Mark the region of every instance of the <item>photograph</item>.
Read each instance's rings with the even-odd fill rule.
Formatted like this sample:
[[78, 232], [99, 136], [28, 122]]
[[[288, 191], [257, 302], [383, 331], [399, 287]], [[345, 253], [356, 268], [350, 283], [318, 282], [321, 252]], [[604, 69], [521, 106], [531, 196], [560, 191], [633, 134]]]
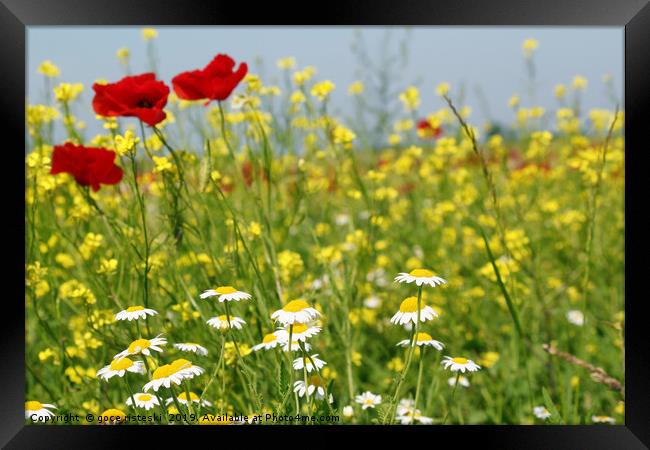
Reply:
[[620, 26], [330, 26], [30, 25], [25, 32], [25, 225], [24, 421], [28, 427], [43, 425], [584, 425], [600, 427], [626, 424], [626, 375], [625, 28]]

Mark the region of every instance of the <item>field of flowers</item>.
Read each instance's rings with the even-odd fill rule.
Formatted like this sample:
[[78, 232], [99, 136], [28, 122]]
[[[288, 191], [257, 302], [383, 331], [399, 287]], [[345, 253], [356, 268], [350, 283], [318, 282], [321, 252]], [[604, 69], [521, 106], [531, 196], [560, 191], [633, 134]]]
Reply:
[[[421, 88], [402, 86], [400, 115], [384, 125], [381, 141], [330, 113], [328, 101], [337, 85], [289, 57], [276, 62], [285, 85], [269, 85], [233, 55], [205, 55], [205, 68], [189, 68], [168, 81], [153, 72], [131, 74], [128, 49], [117, 51], [126, 71], [122, 80], [99, 80], [91, 87], [60, 81], [57, 65], [47, 60], [38, 69], [51, 96], [26, 108], [26, 421], [61, 424], [63, 414], [93, 415], [93, 423], [118, 423], [133, 415], [160, 415], [155, 423], [202, 424], [254, 423], [269, 424], [563, 424], [620, 423], [624, 422], [624, 161], [623, 114], [616, 108], [583, 111], [580, 106], [588, 83], [582, 76], [555, 88], [557, 108], [550, 111], [512, 96], [512, 123], [499, 128], [472, 124], [471, 109], [448, 83]], [[92, 108], [105, 132], [91, 137], [74, 112]], [[360, 80], [347, 87], [350, 100], [363, 107], [368, 88]], [[524, 42], [523, 57], [532, 66], [537, 42]], [[156, 30], [143, 30], [147, 45], [154, 46]], [[57, 128], [66, 136], [55, 141]]]

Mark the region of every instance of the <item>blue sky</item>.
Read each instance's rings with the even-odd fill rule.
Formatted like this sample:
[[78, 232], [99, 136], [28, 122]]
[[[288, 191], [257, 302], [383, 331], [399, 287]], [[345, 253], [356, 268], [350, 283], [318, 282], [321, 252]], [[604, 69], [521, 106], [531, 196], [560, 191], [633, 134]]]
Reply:
[[[408, 43], [410, 59], [394, 83], [400, 89], [416, 82], [421, 90], [423, 112], [433, 111], [443, 105], [433, 92], [438, 82], [447, 81], [454, 86], [465, 85], [467, 101], [473, 108], [473, 121], [480, 122], [487, 118], [478, 101], [476, 87], [482, 89], [492, 120], [512, 121], [512, 113], [507, 106], [507, 99], [514, 93], [520, 93], [525, 103], [526, 79], [521, 44], [527, 38], [535, 38], [541, 43], [535, 54], [537, 70], [537, 104], [549, 108], [554, 107], [553, 88], [557, 83], [569, 84], [578, 73], [590, 80], [584, 99], [584, 107], [613, 107], [602, 82], [604, 74], [612, 75], [617, 96], [623, 99], [623, 60], [624, 38], [622, 27], [412, 27]], [[337, 86], [332, 98], [332, 107], [344, 114], [352, 110], [346, 87], [355, 80], [359, 65], [351, 49], [355, 30], [360, 30], [371, 54], [377, 56], [382, 51], [381, 42], [388, 28], [384, 27], [156, 27], [159, 33], [155, 43], [160, 61], [159, 76], [168, 83], [177, 72], [202, 67], [217, 53], [228, 53], [238, 61], [247, 61], [253, 72], [262, 73], [265, 83], [280, 82], [281, 72], [274, 63], [280, 57], [295, 56], [299, 68], [313, 64], [318, 70], [317, 79], [331, 79]], [[90, 133], [97, 132], [90, 103], [92, 96], [91, 82], [101, 78], [114, 81], [122, 77], [124, 72], [115, 55], [117, 48], [128, 47], [131, 52], [133, 73], [147, 71], [146, 46], [141, 36], [141, 27], [29, 27], [27, 69], [28, 103], [43, 102], [43, 79], [35, 70], [44, 59], [51, 59], [61, 70], [61, 81], [83, 83], [86, 87], [83, 98], [84, 106], [75, 112], [89, 123]], [[405, 32], [403, 28], [391, 27], [393, 49]]]

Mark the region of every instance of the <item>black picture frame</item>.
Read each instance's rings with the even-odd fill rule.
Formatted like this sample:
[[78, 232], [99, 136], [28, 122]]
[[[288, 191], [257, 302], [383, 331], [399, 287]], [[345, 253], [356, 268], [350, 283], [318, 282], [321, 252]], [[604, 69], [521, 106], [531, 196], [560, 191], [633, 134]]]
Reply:
[[[542, 1], [502, 0], [489, 2], [480, 0], [410, 1], [368, 0], [345, 3], [340, 1], [310, 6], [304, 2], [266, 3], [173, 0], [0, 0], [0, 108], [3, 143], [15, 138], [14, 145], [3, 148], [3, 156], [12, 158], [3, 161], [3, 201], [6, 257], [5, 288], [1, 334], [2, 362], [0, 366], [3, 412], [0, 422], [0, 443], [7, 448], [63, 448], [153, 445], [154, 440], [169, 443], [174, 434], [187, 432], [187, 427], [24, 426], [24, 302], [24, 288], [20, 286], [24, 264], [17, 255], [24, 254], [24, 225], [18, 211], [24, 211], [24, 198], [19, 190], [21, 172], [13, 169], [23, 164], [25, 95], [26, 28], [38, 25], [316, 25], [429, 25], [612, 26], [625, 28], [626, 186], [625, 190], [626, 238], [626, 296], [625, 365], [626, 409], [624, 426], [544, 426], [344, 427], [325, 428], [293, 427], [290, 435], [284, 427], [214, 427], [194, 427], [191, 443], [199, 444], [210, 436], [198, 436], [205, 433], [241, 438], [254, 434], [283, 433], [284, 438], [323, 442], [343, 442], [342, 433], [361, 432], [368, 436], [383, 439], [406, 433], [424, 433], [434, 446], [450, 439], [455, 445], [521, 449], [634, 449], [650, 447], [650, 420], [649, 407], [650, 355], [643, 307], [646, 302], [644, 280], [647, 275], [648, 231], [644, 220], [644, 192], [647, 187], [648, 148], [645, 117], [650, 97], [650, 6], [646, 0], [550, 0]], [[311, 433], [312, 439], [301, 433]]]

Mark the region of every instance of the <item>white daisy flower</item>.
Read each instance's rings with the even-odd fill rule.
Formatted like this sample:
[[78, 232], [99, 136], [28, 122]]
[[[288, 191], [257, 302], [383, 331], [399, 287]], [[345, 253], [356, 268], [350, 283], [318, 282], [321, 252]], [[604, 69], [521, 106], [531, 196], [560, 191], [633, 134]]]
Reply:
[[534, 406], [533, 411], [534, 415], [538, 418], [544, 420], [550, 417], [551, 417], [551, 413], [543, 406]]
[[[412, 322], [414, 325], [417, 321], [418, 313], [418, 306], [417, 297], [413, 296], [405, 299], [400, 305], [399, 311], [391, 318], [390, 323], [402, 325]], [[432, 307], [426, 305], [423, 299], [420, 300], [420, 322], [424, 322], [428, 320], [432, 320], [439, 315], [437, 313]]]
[[367, 391], [355, 397], [355, 402], [362, 405], [362, 409], [365, 410], [369, 408], [374, 408], [381, 403], [382, 399], [381, 395], [376, 395], [370, 392], [371, 391]]
[[193, 365], [190, 361], [183, 359], [177, 359], [171, 363], [158, 367], [154, 372], [152, 376], [152, 380], [144, 385], [143, 389], [146, 393], [151, 389], [157, 392], [160, 388], [162, 386], [169, 388], [172, 383], [178, 385], [185, 379], [191, 379], [204, 373], [204, 369]]
[[127, 357], [115, 358], [110, 364], [97, 371], [96, 375], [106, 381], [115, 376], [123, 377], [127, 372], [142, 374], [146, 373], [143, 361], [133, 361]]
[[569, 322], [577, 326], [583, 326], [584, 324], [584, 315], [581, 311], [577, 310], [571, 310], [567, 312], [566, 317]]
[[277, 338], [284, 342], [288, 341], [291, 333], [291, 340], [296, 341], [305, 342], [307, 338], [311, 338], [320, 332], [321, 328], [317, 326], [312, 326], [305, 324], [301, 323], [293, 324], [293, 328], [291, 331], [289, 326], [285, 328], [277, 330], [275, 334]]
[[[465, 377], [461, 375], [458, 379], [458, 384], [463, 387], [467, 388], [471, 385], [470, 384], [469, 380]], [[448, 385], [452, 387], [456, 386], [456, 377], [450, 377], [448, 380]]]
[[400, 273], [395, 277], [394, 281], [402, 283], [410, 283], [415, 282], [417, 286], [421, 286], [424, 284], [434, 287], [442, 284], [446, 284], [446, 280], [440, 277], [436, 276], [432, 271], [425, 269], [416, 269], [408, 273]]
[[[298, 351], [301, 349], [300, 345], [301, 345], [299, 341], [293, 341], [291, 347], [291, 352]], [[289, 349], [288, 341], [282, 341], [282, 350], [286, 352], [290, 350]], [[309, 351], [311, 347], [310, 343], [305, 342], [301, 344], [303, 345], [305, 351]]]
[[[136, 406], [148, 410], [152, 409], [160, 404], [157, 397], [153, 395], [145, 393], [135, 393], [133, 397]], [[133, 402], [131, 396], [129, 396], [126, 401], [126, 405], [131, 406]]]
[[286, 326], [297, 323], [301, 324], [305, 324], [321, 315], [315, 308], [310, 307], [308, 303], [300, 298], [289, 302], [281, 309], [274, 312], [270, 317]]
[[311, 396], [315, 391], [315, 398], [319, 400], [325, 398], [325, 391], [323, 383], [319, 376], [314, 376], [308, 377], [308, 382], [307, 386], [303, 380], [294, 382], [294, 392], [298, 393], [299, 397], [307, 396]]
[[53, 409], [57, 409], [56, 405], [50, 404], [43, 404], [38, 401], [26, 401], [25, 404], [25, 419], [30, 419], [33, 421], [38, 421], [47, 418], [55, 415], [47, 408]]
[[445, 366], [444, 369], [449, 369], [453, 372], [460, 371], [463, 373], [466, 371], [471, 372], [477, 371], [482, 368], [473, 361], [463, 357], [456, 357], [444, 356], [445, 360], [440, 363]]
[[148, 316], [153, 316], [158, 314], [156, 310], [145, 308], [142, 306], [131, 306], [126, 309], [119, 312], [115, 315], [115, 320], [126, 320], [130, 321], [140, 319], [144, 319]]
[[315, 366], [319, 370], [327, 364], [326, 362], [318, 358], [318, 354], [315, 354], [308, 357], [306, 356], [298, 358], [293, 361], [293, 368], [297, 370], [302, 370], [305, 366], [308, 373], [313, 371]]
[[208, 354], [208, 350], [202, 346], [198, 344], [190, 342], [183, 343], [177, 343], [173, 344], [173, 347], [179, 350], [189, 352], [195, 353], [202, 356], [206, 356]]
[[403, 425], [413, 424], [415, 420], [425, 425], [429, 425], [433, 423], [433, 418], [422, 415], [420, 410], [412, 408], [408, 410], [404, 410], [401, 414], [396, 415], [396, 419]]
[[591, 418], [594, 423], [602, 423], [615, 424], [615, 419], [611, 417], [608, 416], [592, 415], [592, 418]]
[[[438, 341], [433, 339], [428, 333], [422, 332], [417, 333], [416, 346], [432, 346], [438, 350], [442, 350], [444, 348], [444, 344]], [[411, 346], [411, 339], [406, 339], [401, 341], [397, 344], [398, 346], [407, 347]]]
[[239, 291], [231, 286], [221, 286], [214, 289], [209, 289], [204, 291], [200, 296], [201, 299], [210, 298], [208, 297], [218, 296], [219, 302], [230, 301], [234, 301], [247, 300], [253, 297], [251, 295], [245, 292]]
[[211, 326], [220, 330], [226, 330], [230, 327], [237, 329], [242, 329], [242, 326], [247, 323], [242, 319], [238, 317], [232, 316], [221, 315], [221, 316], [211, 318], [206, 322]]
[[271, 333], [265, 335], [261, 343], [254, 346], [252, 348], [253, 351], [259, 351], [260, 349], [269, 350], [277, 346], [282, 343], [278, 338], [275, 332]]
[[137, 354], [141, 354], [147, 356], [151, 356], [151, 350], [159, 352], [163, 352], [163, 349], [159, 346], [167, 344], [167, 340], [159, 336], [152, 339], [138, 339], [132, 342], [127, 349], [117, 354], [114, 358], [115, 359], [121, 358]]
[[[212, 406], [212, 403], [204, 399], [201, 399], [198, 395], [193, 392], [190, 392], [190, 399], [192, 403], [200, 403], [201, 406], [208, 407]], [[177, 397], [177, 400], [180, 404], [187, 405], [188, 401], [187, 400], [187, 396], [185, 392], [181, 392]], [[166, 404], [168, 405], [175, 401], [172, 397], [166, 399]]]
[[363, 302], [364, 306], [367, 308], [372, 309], [376, 309], [380, 307], [382, 303], [381, 299], [375, 296], [373, 296], [366, 298]]
[[414, 400], [412, 399], [401, 399], [396, 409], [396, 413], [397, 415], [401, 415], [413, 409], [415, 404]]

